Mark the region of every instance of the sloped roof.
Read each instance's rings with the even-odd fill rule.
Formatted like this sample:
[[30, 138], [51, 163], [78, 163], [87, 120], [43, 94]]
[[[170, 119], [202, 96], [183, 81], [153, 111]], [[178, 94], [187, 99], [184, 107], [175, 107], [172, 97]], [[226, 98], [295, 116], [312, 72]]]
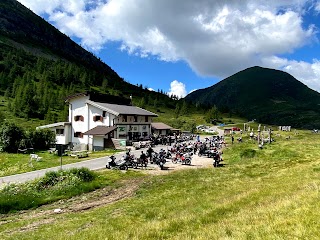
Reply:
[[111, 126], [111, 127], [100, 125], [101, 126], [97, 126], [91, 129], [84, 133], [82, 134], [87, 135], [106, 135], [111, 132], [117, 128], [116, 126]]
[[161, 122], [154, 122], [156, 123], [151, 123], [151, 126], [153, 129], [162, 130], [172, 129], [172, 127]]
[[59, 123], [55, 123], [46, 125], [39, 126], [35, 129], [43, 129], [48, 128], [59, 127], [63, 127], [67, 125], [71, 125], [71, 122], [57, 122]]
[[117, 115], [117, 116], [121, 114], [124, 115], [133, 115], [152, 116], [157, 117], [158, 115], [156, 114], [141, 108], [135, 106], [121, 105], [106, 103], [95, 102], [88, 100], [87, 103], [91, 105], [106, 111], [111, 113]]

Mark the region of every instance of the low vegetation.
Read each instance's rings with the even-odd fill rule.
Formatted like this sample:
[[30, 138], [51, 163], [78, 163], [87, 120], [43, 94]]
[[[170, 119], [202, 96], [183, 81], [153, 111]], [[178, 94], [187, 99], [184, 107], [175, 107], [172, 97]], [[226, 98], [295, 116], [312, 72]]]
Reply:
[[138, 173], [129, 172], [126, 174], [120, 174], [118, 171], [108, 175], [102, 175], [85, 168], [81, 168], [79, 169], [75, 169], [54, 171], [50, 171], [45, 174], [45, 176], [23, 184], [11, 184], [6, 186], [0, 190], [0, 213], [2, 214], [10, 212], [14, 212], [18, 210], [22, 210], [39, 207], [39, 206], [63, 199], [67, 199], [80, 194], [92, 191], [98, 188], [105, 187], [121, 177], [121, 179], [127, 178], [129, 176], [138, 176]]
[[[63, 206], [64, 202], [59, 202], [28, 213], [24, 218], [22, 213], [3, 215], [0, 230], [2, 239], [42, 239], [46, 238], [63, 239], [67, 236], [71, 239], [318, 239], [320, 235], [318, 228], [318, 221], [320, 213], [319, 196], [320, 180], [320, 134], [312, 134], [308, 132], [298, 131], [294, 133], [280, 133], [272, 144], [266, 144], [262, 149], [244, 133], [242, 143], [235, 142], [224, 150], [224, 166], [219, 168], [191, 169], [158, 176], [146, 176], [144, 182], [132, 197], [110, 204], [103, 205], [80, 212], [67, 212], [55, 215], [51, 212], [44, 215], [40, 213], [46, 210]], [[100, 173], [106, 177], [116, 172], [104, 170]], [[86, 195], [82, 195], [81, 200], [86, 199]], [[126, 184], [133, 184], [132, 180]], [[121, 185], [117, 192], [121, 192]]]

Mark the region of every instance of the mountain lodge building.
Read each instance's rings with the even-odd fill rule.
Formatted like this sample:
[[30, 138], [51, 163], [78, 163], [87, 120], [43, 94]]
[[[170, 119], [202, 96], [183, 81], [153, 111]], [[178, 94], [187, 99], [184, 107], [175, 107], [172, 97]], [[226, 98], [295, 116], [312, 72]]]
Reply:
[[36, 129], [48, 128], [56, 132], [56, 136], [57, 144], [71, 144], [74, 146], [79, 145], [78, 149], [99, 150], [114, 146], [113, 139], [121, 139], [133, 141], [147, 137], [151, 135], [151, 125], [153, 118], [159, 115], [135, 106], [130, 105], [132, 101], [125, 99], [109, 95], [104, 95], [86, 92], [77, 94], [67, 97], [66, 102], [69, 106], [69, 121], [40, 126]]

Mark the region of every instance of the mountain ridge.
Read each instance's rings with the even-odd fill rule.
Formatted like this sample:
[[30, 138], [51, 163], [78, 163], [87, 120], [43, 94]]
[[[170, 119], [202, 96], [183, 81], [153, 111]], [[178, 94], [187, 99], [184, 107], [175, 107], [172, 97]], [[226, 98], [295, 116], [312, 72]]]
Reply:
[[283, 71], [255, 66], [243, 70], [209, 87], [192, 92], [185, 97], [186, 101], [198, 104], [202, 104], [208, 106], [212, 106], [216, 105], [221, 111], [230, 111], [249, 119], [257, 119], [260, 121], [272, 124], [285, 125], [292, 125], [296, 127], [305, 127], [307, 128], [320, 127], [320, 121], [317, 120], [320, 115], [320, 93], [309, 88], [289, 74]]

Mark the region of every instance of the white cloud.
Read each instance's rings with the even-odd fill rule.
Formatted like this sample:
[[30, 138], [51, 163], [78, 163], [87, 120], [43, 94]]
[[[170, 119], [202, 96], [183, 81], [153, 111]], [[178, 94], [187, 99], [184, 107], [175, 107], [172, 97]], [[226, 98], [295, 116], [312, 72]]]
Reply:
[[[120, 41], [122, 45], [120, 50], [143, 57], [153, 55], [164, 61], [175, 61], [182, 60], [188, 63], [193, 70], [200, 75], [223, 78], [245, 68], [255, 65], [262, 65], [275, 59], [281, 54], [292, 53], [297, 49], [313, 41], [316, 33], [315, 26], [303, 26], [303, 15], [306, 11], [308, 0], [274, 0], [270, 1], [260, 0], [196, 0], [173, 1], [168, 0], [56, 0], [18, 0], [39, 14], [48, 14], [50, 22], [67, 35], [81, 38], [81, 44], [89, 50], [98, 51], [109, 41]], [[283, 69], [295, 74], [296, 77], [320, 91], [320, 87], [316, 79], [320, 77], [317, 70], [318, 64], [316, 59], [311, 63], [279, 59], [276, 61], [285, 61]], [[314, 9], [320, 11], [320, 4], [318, 0], [315, 4]]]
[[152, 88], [148, 88], [149, 91], [154, 91], [154, 89]]
[[269, 67], [279, 69], [287, 72], [306, 85], [311, 88], [319, 91], [320, 89], [320, 61], [316, 59], [314, 59], [312, 63], [310, 63], [303, 61], [290, 60], [282, 58], [274, 57], [270, 58], [261, 60], [263, 61], [264, 65]]
[[188, 92], [191, 93], [199, 89], [193, 89], [190, 91]]
[[186, 88], [185, 84], [176, 80], [175, 80], [170, 83], [170, 88], [168, 93], [167, 93], [169, 96], [174, 95], [180, 97], [178, 98], [182, 98], [186, 96], [187, 94]]
[[315, 6], [315, 10], [318, 12], [320, 12], [320, 1], [317, 1]]

